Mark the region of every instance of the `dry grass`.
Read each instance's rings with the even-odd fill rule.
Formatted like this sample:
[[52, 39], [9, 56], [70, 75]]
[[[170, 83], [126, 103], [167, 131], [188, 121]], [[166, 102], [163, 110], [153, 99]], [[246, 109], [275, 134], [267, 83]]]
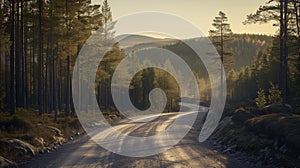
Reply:
[[7, 113], [0, 113], [0, 146], [1, 156], [14, 161], [19, 161], [15, 158], [22, 158], [27, 156], [17, 156], [20, 155], [4, 143], [9, 139], [16, 138], [31, 144], [36, 147], [41, 147], [41, 144], [36, 141], [35, 138], [43, 138], [45, 142], [45, 146], [52, 144], [55, 140], [54, 137], [56, 133], [47, 127], [52, 126], [57, 128], [61, 130], [65, 139], [73, 135], [78, 131], [83, 131], [80, 124], [76, 117], [64, 117], [61, 115], [56, 123], [54, 121], [54, 114], [50, 114], [38, 115], [37, 111], [26, 109], [18, 109], [15, 115], [11, 116]]
[[291, 149], [295, 149], [299, 151], [300, 151], [300, 115], [295, 115], [273, 114], [268, 114], [270, 115], [265, 115], [251, 119], [247, 122], [246, 123], [248, 128], [255, 132], [266, 135], [267, 136], [271, 138], [280, 140], [287, 143]]

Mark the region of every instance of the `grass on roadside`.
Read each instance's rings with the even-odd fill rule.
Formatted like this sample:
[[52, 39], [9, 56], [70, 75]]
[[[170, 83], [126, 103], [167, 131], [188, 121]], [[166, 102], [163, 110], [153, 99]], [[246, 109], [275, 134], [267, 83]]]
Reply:
[[76, 117], [65, 117], [62, 115], [60, 115], [57, 122], [54, 122], [54, 114], [47, 114], [39, 115], [36, 111], [29, 109], [17, 109], [16, 114], [10, 117], [9, 113], [0, 113], [0, 146], [1, 156], [13, 161], [17, 161], [24, 156], [15, 156], [19, 155], [11, 148], [7, 146], [5, 142], [11, 139], [18, 139], [28, 143], [36, 147], [44, 147], [35, 139], [42, 138], [44, 142], [44, 146], [47, 146], [53, 143], [55, 140], [56, 133], [48, 127], [48, 126], [59, 128], [57, 129], [61, 130], [64, 138], [67, 138], [73, 135], [77, 132], [82, 130], [80, 123]]

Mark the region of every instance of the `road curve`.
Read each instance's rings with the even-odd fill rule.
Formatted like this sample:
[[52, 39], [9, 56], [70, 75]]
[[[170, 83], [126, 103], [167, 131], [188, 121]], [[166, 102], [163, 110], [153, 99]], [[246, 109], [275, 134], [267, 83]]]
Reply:
[[[198, 137], [200, 130], [201, 120], [202, 122], [205, 113], [199, 112], [197, 121], [187, 135], [177, 144], [172, 148], [162, 153], [153, 156], [137, 158], [123, 156], [113, 153], [102, 148], [93, 141], [89, 136], [85, 135], [63, 146], [56, 151], [35, 157], [32, 159], [25, 165], [19, 167], [32, 168], [80, 168], [84, 167], [101, 168], [113, 168], [160, 167], [165, 168], [169, 167], [182, 168], [220, 168], [225, 167], [231, 168], [248, 167], [247, 165], [235, 159], [220, 153], [210, 147], [209, 143], [205, 143], [199, 144]], [[133, 136], [149, 136], [157, 134], [161, 131], [166, 129], [176, 118], [181, 116], [176, 113], [167, 113], [148, 123], [143, 123], [125, 120], [115, 125], [114, 128], [123, 133]]]

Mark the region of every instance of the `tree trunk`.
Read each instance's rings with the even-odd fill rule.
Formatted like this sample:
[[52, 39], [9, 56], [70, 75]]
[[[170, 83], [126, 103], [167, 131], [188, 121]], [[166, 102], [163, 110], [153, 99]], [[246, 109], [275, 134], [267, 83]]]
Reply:
[[44, 75], [45, 73], [44, 82], [44, 111], [45, 113], [49, 113], [49, 53], [48, 49], [49, 51], [49, 45], [48, 47], [49, 42], [47, 42], [46, 47], [45, 65], [45, 71]]
[[20, 18], [20, 47], [21, 65], [21, 69], [20, 86], [21, 84], [20, 92], [21, 90], [20, 97], [20, 105], [21, 107], [25, 107], [25, 100], [26, 102], [25, 95], [25, 82], [26, 84], [25, 77], [25, 62], [26, 56], [25, 58], [24, 43], [25, 45], [24, 41], [25, 37], [24, 39], [24, 0], [21, 0], [20, 3], [20, 13], [21, 11]]
[[[27, 34], [28, 30], [27, 23], [28, 22], [24, 21], [24, 7], [22, 7], [22, 23], [23, 27], [24, 27], [22, 31], [23, 33], [23, 42], [24, 50], [23, 48], [24, 53], [23, 68], [23, 75], [24, 80], [23, 85], [24, 83], [23, 87], [24, 93], [23, 92], [24, 100], [24, 105], [27, 109], [29, 106], [29, 85], [30, 81], [28, 79], [28, 61], [27, 57], [28, 55], [27, 50], [28, 46], [27, 42], [28, 36], [27, 37], [28, 33]], [[23, 4], [23, 0], [22, 0], [22, 4]], [[23, 23], [25, 22], [26, 24]]]
[[287, 101], [287, 89], [288, 83], [287, 85], [288, 71], [288, 63], [287, 65], [288, 49], [287, 44], [288, 38], [288, 34], [287, 30], [288, 24], [288, 0], [285, 0], [284, 5], [284, 22], [283, 43], [283, 91], [282, 89], [283, 95], [283, 103], [285, 104]]
[[10, 74], [9, 76], [10, 72], [9, 73], [10, 65], [9, 66], [10, 59], [10, 55], [7, 53], [6, 52], [5, 59], [5, 95], [6, 95], [5, 97], [5, 101], [8, 106], [10, 103]]
[[[300, 13], [300, 2], [297, 2], [297, 0], [294, 0], [294, 7], [296, 19], [297, 35], [297, 39], [298, 47], [297, 45], [298, 53], [298, 61], [300, 64], [300, 15], [299, 17]], [[298, 65], [298, 80], [300, 77], [300, 65]]]
[[61, 60], [58, 58], [57, 57], [58, 73], [57, 71], [58, 77], [57, 75], [58, 88], [57, 93], [58, 91], [58, 103], [59, 111], [62, 111], [63, 107], [62, 106], [63, 101], [61, 100], [63, 100], [62, 97], [62, 85], [63, 87], [62, 80], [62, 69]]
[[21, 43], [20, 20], [20, 2], [18, 1], [16, 1], [16, 8], [15, 27], [15, 82], [16, 100], [16, 106], [18, 107], [22, 107], [21, 96], [21, 92], [22, 92], [21, 88], [22, 84], [21, 77], [21, 63], [22, 59], [21, 52]]
[[283, 90], [283, 81], [284, 77], [283, 72], [283, 43], [284, 43], [283, 40], [284, 36], [283, 38], [284, 30], [284, 0], [280, 0], [280, 33], [279, 37], [280, 43], [280, 67], [279, 82], [279, 86], [282, 92]]
[[67, 65], [66, 80], [66, 109], [65, 113], [66, 111], [66, 116], [69, 116], [70, 112], [70, 60], [71, 62], [70, 58], [71, 59], [69, 55], [67, 58]]
[[[54, 100], [53, 98], [54, 110], [55, 113], [54, 118], [54, 122], [57, 122], [58, 116], [58, 93], [57, 88], [59, 83], [58, 80], [58, 71], [57, 71], [59, 59], [57, 50], [58, 50], [57, 48], [56, 51], [56, 58], [55, 60], [53, 56], [53, 65], [52, 63], [53, 69], [53, 83], [54, 81], [53, 86], [54, 86], [53, 88], [53, 92]], [[56, 64], [55, 62], [56, 59]], [[58, 46], [56, 47], [58, 48]]]
[[42, 25], [42, 8], [43, 4], [42, 0], [38, 0], [39, 12], [39, 47], [38, 64], [38, 93], [39, 115], [42, 115], [44, 112], [44, 98], [43, 91], [44, 93], [43, 84], [43, 42]]
[[221, 20], [221, 36], [220, 34], [221, 41], [220, 39], [221, 43], [221, 65], [220, 69], [221, 75], [221, 91], [220, 89], [221, 97], [225, 96], [223, 95], [224, 83], [223, 84], [224, 76], [223, 70], [224, 64], [224, 46], [223, 31], [223, 23]]
[[10, 113], [11, 115], [15, 114], [16, 107], [15, 106], [15, 16], [14, 18], [15, 12], [15, 1], [13, 0], [11, 2], [11, 30], [10, 39], [11, 43], [10, 52]]

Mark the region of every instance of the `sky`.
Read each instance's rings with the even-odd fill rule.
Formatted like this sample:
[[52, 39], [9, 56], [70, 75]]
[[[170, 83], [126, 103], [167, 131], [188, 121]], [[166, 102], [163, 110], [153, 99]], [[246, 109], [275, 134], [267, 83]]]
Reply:
[[[261, 24], [243, 25], [242, 23], [246, 18], [247, 14], [254, 13], [259, 7], [259, 6], [264, 4], [269, 0], [109, 0], [113, 14], [114, 20], [124, 16], [139, 12], [150, 11], [156, 11], [174, 14], [183, 18], [197, 26], [203, 33], [207, 35], [209, 30], [214, 28], [211, 25], [215, 16], [216, 17], [219, 11], [225, 12], [229, 20], [233, 33], [265, 34], [271, 35], [276, 32], [277, 28], [273, 27], [271, 23], [265, 24]], [[93, 3], [98, 4], [102, 4], [103, 0], [92, 0]]]

